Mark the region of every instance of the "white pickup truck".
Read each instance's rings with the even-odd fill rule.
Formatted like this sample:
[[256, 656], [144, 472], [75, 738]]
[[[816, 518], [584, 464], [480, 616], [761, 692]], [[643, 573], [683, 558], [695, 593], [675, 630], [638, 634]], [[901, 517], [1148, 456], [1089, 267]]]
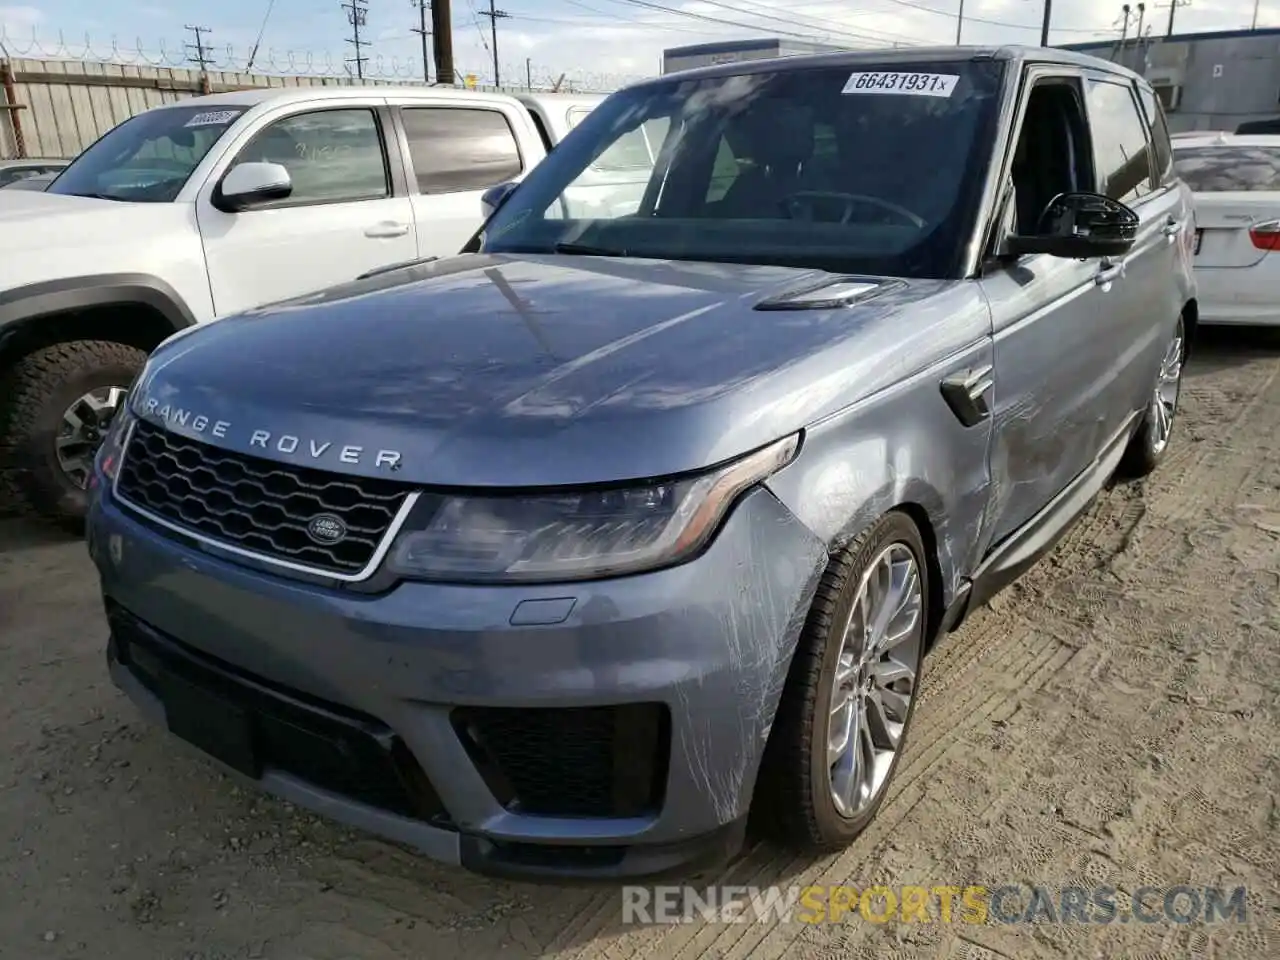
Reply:
[[84, 151], [45, 191], [0, 191], [0, 227], [10, 240], [0, 255], [0, 484], [8, 478], [25, 512], [74, 523], [83, 516], [88, 471], [104, 429], [151, 348], [183, 327], [317, 290], [390, 265], [457, 253], [482, 224], [482, 193], [492, 186], [518, 180], [603, 97], [548, 94], [509, 95], [440, 88], [311, 88], [242, 91], [196, 98], [146, 111], [118, 125]]

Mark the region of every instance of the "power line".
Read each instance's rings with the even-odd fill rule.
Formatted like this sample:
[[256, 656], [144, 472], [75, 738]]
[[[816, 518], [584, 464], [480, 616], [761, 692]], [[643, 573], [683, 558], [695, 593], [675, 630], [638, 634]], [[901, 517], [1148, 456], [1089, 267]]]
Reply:
[[500, 86], [499, 62], [499, 55], [497, 37], [497, 20], [511, 17], [507, 12], [496, 9], [494, 0], [489, 0], [489, 7], [487, 11], [483, 10], [479, 11], [477, 15], [489, 18], [492, 42], [492, 55], [494, 74], [494, 87]]
[[363, 80], [363, 66], [367, 58], [362, 55], [362, 48], [368, 45], [368, 41], [361, 39], [361, 28], [366, 25], [368, 8], [364, 0], [350, 0], [339, 5], [346, 11], [349, 23], [352, 28], [352, 36], [346, 40], [352, 44], [354, 49], [354, 56], [345, 62], [354, 63], [357, 79]]
[[[834, 20], [806, 15], [793, 15], [785, 17], [770, 13], [762, 13], [729, 4], [720, 0], [701, 0], [707, 5], [720, 8], [735, 14], [769, 20], [808, 29], [825, 30], [828, 38], [844, 36], [861, 42], [866, 41], [884, 42], [875, 35], [911, 42], [918, 42], [913, 38], [880, 30], [868, 30], [864, 32], [848, 29], [845, 25]], [[751, 2], [751, 6], [769, 9], [760, 3]]]
[[202, 73], [207, 73], [208, 67], [214, 63], [213, 58], [207, 55], [207, 49], [203, 40], [204, 35], [211, 32], [209, 28], [201, 26], [188, 25], [184, 28], [194, 35], [195, 40], [194, 44], [188, 44], [186, 49], [194, 51], [194, 55], [188, 57], [188, 62], [197, 64]]
[[419, 11], [419, 26], [410, 28], [412, 32], [418, 34], [421, 40], [422, 61], [424, 82], [430, 83], [428, 36], [432, 35], [428, 27], [428, 21], [431, 11], [431, 5], [430, 0], [411, 0], [412, 5]]

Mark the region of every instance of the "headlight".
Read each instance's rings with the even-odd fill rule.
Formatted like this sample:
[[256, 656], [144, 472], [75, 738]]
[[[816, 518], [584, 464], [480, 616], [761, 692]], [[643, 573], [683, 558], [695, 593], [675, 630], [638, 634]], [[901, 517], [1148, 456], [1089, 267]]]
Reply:
[[617, 575], [673, 565], [693, 556], [707, 543], [738, 496], [791, 461], [800, 445], [798, 434], [702, 475], [621, 488], [506, 496], [424, 498], [389, 553], [388, 565], [393, 572], [409, 578], [461, 582], [524, 582], [577, 580]]

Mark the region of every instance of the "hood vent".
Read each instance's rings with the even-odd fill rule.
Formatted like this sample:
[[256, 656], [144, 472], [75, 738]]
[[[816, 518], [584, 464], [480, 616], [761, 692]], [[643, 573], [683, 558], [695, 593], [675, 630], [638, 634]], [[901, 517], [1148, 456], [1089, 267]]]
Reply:
[[788, 291], [765, 299], [755, 305], [755, 310], [784, 310], [833, 309], [849, 306], [866, 300], [903, 284], [882, 278], [844, 277], [825, 278], [819, 284]]

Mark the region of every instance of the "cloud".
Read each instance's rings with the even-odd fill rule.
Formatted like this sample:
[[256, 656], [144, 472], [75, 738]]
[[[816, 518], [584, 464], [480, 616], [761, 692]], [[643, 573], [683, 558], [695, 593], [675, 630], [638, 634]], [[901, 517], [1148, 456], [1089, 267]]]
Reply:
[[0, 29], [9, 31], [29, 34], [40, 26], [44, 18], [42, 11], [35, 7], [29, 6], [0, 6]]

